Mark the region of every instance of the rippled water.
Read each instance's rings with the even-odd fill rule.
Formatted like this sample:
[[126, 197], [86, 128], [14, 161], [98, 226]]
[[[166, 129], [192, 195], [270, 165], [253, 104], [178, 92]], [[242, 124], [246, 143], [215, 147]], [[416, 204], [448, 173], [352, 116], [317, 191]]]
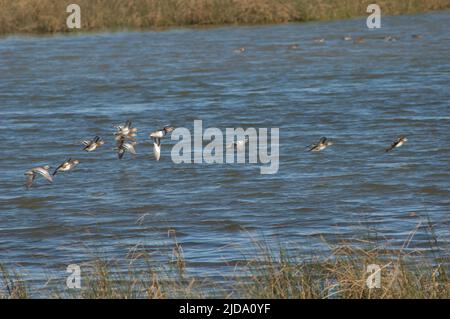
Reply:
[[[191, 271], [205, 278], [234, 273], [233, 261], [242, 260], [242, 252], [251, 247], [252, 237], [263, 237], [270, 242], [284, 242], [307, 254], [327, 250], [327, 244], [342, 240], [358, 242], [374, 229], [378, 238], [394, 248], [400, 246], [421, 220], [432, 219], [435, 234], [445, 247], [449, 240], [450, 70], [450, 11], [423, 15], [384, 18], [382, 30], [368, 31], [362, 19], [335, 22], [207, 29], [187, 29], [152, 32], [111, 33], [48, 37], [11, 37], [0, 39], [0, 132], [3, 139], [0, 161], [0, 262], [19, 267], [28, 280], [44, 281], [51, 272], [65, 275], [65, 265], [89, 260], [94, 252], [101, 252], [111, 258], [123, 259], [128, 249], [136, 245], [146, 248], [156, 260], [167, 261], [170, 254], [168, 230], [175, 229]], [[202, 119], [205, 127], [280, 127], [280, 170], [276, 175], [260, 175], [259, 165], [175, 165], [170, 159], [171, 140], [165, 140], [161, 162], [154, 162], [148, 133], [166, 124], [192, 129], [194, 119]], [[82, 162], [73, 172], [57, 175], [52, 185], [40, 180], [28, 192], [24, 187], [24, 172], [31, 167], [48, 163], [55, 167], [70, 156]], [[132, 119], [139, 131], [136, 157], [127, 156], [120, 162], [114, 152], [113, 125]], [[108, 143], [94, 153], [83, 153], [80, 141], [95, 135], [103, 137]], [[322, 136], [332, 138], [336, 144], [319, 153], [307, 153], [304, 147]], [[429, 250], [429, 240], [424, 222], [410, 245], [410, 249]], [[387, 154], [383, 150], [401, 133], [410, 138], [405, 146]], [[347, 34], [366, 37], [365, 44], [356, 44], [341, 40]], [[396, 43], [382, 41], [386, 34], [398, 36]], [[316, 36], [328, 40], [322, 44], [312, 43]], [[246, 47], [246, 53], [236, 55], [234, 48]], [[423, 39], [412, 39], [412, 33], [423, 34]], [[299, 49], [290, 49], [290, 44], [299, 44]]]

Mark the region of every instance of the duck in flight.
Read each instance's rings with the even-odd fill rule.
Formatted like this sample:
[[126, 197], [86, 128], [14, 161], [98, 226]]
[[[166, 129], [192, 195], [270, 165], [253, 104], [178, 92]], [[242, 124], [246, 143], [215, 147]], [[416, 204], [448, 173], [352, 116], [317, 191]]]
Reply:
[[48, 165], [44, 165], [46, 166], [41, 166], [33, 168], [24, 173], [27, 177], [26, 187], [29, 188], [32, 186], [33, 182], [37, 175], [40, 175], [50, 182], [53, 182], [52, 176], [50, 175], [48, 169], [49, 171], [50, 166]]
[[393, 142], [390, 147], [389, 147], [384, 151], [388, 152], [394, 149], [402, 146], [407, 140], [406, 136], [402, 135]]
[[85, 152], [90, 152], [94, 151], [105, 143], [100, 137], [96, 136], [95, 136], [93, 140], [87, 140], [83, 141], [83, 143], [85, 146], [83, 150], [87, 151]]
[[60, 165], [56, 168], [52, 175], [54, 176], [55, 175], [59, 172], [63, 172], [68, 171], [72, 169], [77, 165], [79, 164], [79, 161], [77, 160], [72, 160], [70, 157], [69, 159]]
[[168, 133], [172, 132], [174, 129], [174, 128], [168, 125], [166, 126], [165, 126], [161, 129], [151, 133], [150, 136], [152, 139], [159, 138], [159, 139], [162, 138]]
[[174, 128], [168, 125], [166, 126], [165, 126], [161, 129], [151, 133], [149, 137], [153, 140], [153, 144], [154, 154], [156, 160], [159, 161], [161, 152], [161, 139], [169, 133], [173, 131], [175, 129]]
[[242, 150], [244, 147], [249, 141], [248, 137], [245, 137], [244, 139], [233, 142], [228, 145], [227, 148], [234, 148], [236, 150]]
[[137, 130], [137, 128], [133, 128], [130, 120], [127, 120], [125, 124], [116, 126], [117, 131], [118, 132], [114, 133], [116, 141], [119, 141], [121, 137], [124, 137], [134, 141], [136, 136]]
[[332, 145], [334, 144], [325, 137], [323, 137], [319, 140], [320, 141], [316, 143], [308, 146], [309, 150], [308, 151], [318, 152], [323, 150], [327, 147]]
[[131, 154], [135, 155], [137, 154], [134, 147], [137, 143], [135, 141], [129, 142], [124, 141], [126, 140], [124, 136], [122, 136], [118, 141], [116, 149], [118, 153], [118, 158], [121, 159], [122, 159], [126, 151], [130, 152]]

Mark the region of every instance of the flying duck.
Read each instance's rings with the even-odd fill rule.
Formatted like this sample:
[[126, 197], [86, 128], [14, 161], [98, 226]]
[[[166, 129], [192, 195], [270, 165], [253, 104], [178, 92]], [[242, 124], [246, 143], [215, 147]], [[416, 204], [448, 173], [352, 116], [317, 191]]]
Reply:
[[244, 53], [246, 51], [245, 47], [240, 47], [242, 48], [235, 49], [234, 52], [235, 53]]
[[68, 171], [72, 169], [77, 165], [79, 164], [79, 161], [77, 160], [72, 160], [70, 157], [68, 160], [64, 162], [56, 168], [52, 175], [56, 175], [59, 171], [63, 172]]
[[173, 132], [174, 128], [168, 125], [161, 129], [151, 133], [149, 136], [153, 141], [153, 145], [154, 155], [156, 160], [159, 161], [161, 153], [161, 138], [162, 138], [168, 133]]
[[95, 136], [93, 140], [87, 140], [83, 141], [83, 143], [85, 146], [83, 150], [90, 152], [94, 151], [105, 143], [100, 137], [96, 136]]
[[130, 125], [132, 124], [130, 120], [127, 120], [125, 124], [126, 125], [118, 125], [116, 126], [117, 132], [113, 134], [116, 136], [115, 138], [118, 142], [122, 136], [123, 136], [131, 140], [134, 140], [136, 136], [137, 128], [134, 128]]
[[38, 174], [45, 178], [46, 179], [50, 182], [54, 182], [51, 176], [48, 171], [50, 167], [49, 165], [44, 165], [46, 166], [41, 166], [33, 168], [25, 172], [25, 174], [27, 177], [26, 187], [29, 188], [32, 186], [34, 180]]
[[159, 139], [164, 137], [167, 133], [171, 132], [175, 129], [174, 128], [170, 126], [166, 126], [161, 129], [151, 133], [150, 136], [150, 138], [154, 139], [159, 138]]
[[308, 151], [318, 152], [321, 151], [327, 147], [331, 145], [333, 145], [334, 144], [325, 137], [322, 137], [319, 141], [318, 143], [313, 144], [309, 146], [308, 145], [309, 149]]
[[385, 151], [388, 152], [394, 149], [402, 146], [407, 140], [406, 136], [402, 135], [393, 142], [391, 146], [386, 149]]
[[226, 147], [229, 148], [234, 148], [235, 150], [239, 150], [243, 149], [243, 148], [249, 141], [248, 137], [246, 137], [242, 140], [239, 140], [231, 143]]
[[118, 158], [121, 159], [122, 159], [125, 152], [127, 151], [134, 155], [136, 155], [136, 152], [134, 147], [137, 143], [133, 141], [134, 142], [125, 142], [125, 137], [122, 136], [119, 140], [117, 144], [116, 150], [118, 151]]

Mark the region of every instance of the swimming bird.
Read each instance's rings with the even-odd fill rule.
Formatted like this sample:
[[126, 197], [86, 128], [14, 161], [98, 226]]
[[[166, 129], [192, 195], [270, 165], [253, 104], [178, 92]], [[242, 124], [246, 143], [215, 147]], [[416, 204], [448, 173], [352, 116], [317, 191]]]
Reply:
[[289, 48], [292, 49], [297, 49], [300, 47], [296, 44], [292, 44], [292, 46], [291, 44]]
[[123, 135], [126, 139], [135, 140], [137, 129], [138, 128], [134, 128], [130, 125], [132, 124], [130, 120], [127, 120], [125, 124], [126, 125], [118, 125], [116, 126], [117, 132], [113, 134], [117, 137], [114, 138], [118, 141]]
[[362, 37], [357, 37], [359, 38], [355, 39], [354, 43], [357, 44], [361, 44], [365, 42], [365, 39]]
[[411, 37], [414, 39], [420, 39], [424, 37], [420, 34], [413, 34]]
[[38, 174], [40, 175], [50, 182], [54, 182], [51, 176], [48, 171], [50, 167], [49, 165], [44, 165], [46, 166], [41, 166], [33, 168], [25, 172], [25, 174], [27, 177], [26, 187], [29, 188], [32, 186], [34, 180]]
[[394, 149], [402, 146], [407, 140], [406, 136], [402, 135], [394, 141], [391, 146], [386, 149], [385, 151], [388, 152]]
[[59, 171], [63, 172], [68, 171], [72, 169], [77, 165], [79, 164], [79, 161], [77, 160], [72, 160], [70, 157], [68, 160], [64, 162], [56, 168], [52, 175], [56, 175]]
[[118, 141], [116, 149], [118, 152], [118, 158], [121, 159], [122, 159], [126, 151], [130, 152], [131, 154], [136, 155], [136, 152], [134, 147], [137, 143], [133, 141], [134, 142], [125, 142], [125, 137], [122, 136]]
[[317, 38], [313, 40], [315, 44], [316, 43], [324, 43], [325, 41], [325, 39], [323, 38]]
[[96, 136], [95, 136], [93, 140], [87, 140], [83, 141], [83, 143], [85, 146], [83, 150], [90, 152], [94, 151], [105, 143], [100, 137]]
[[247, 50], [246, 49], [245, 47], [241, 47], [241, 48], [236, 49], [232, 52], [237, 53], [243, 53]]
[[350, 36], [344, 36], [343, 40], [346, 41], [351, 41], [352, 39], [352, 37]]
[[321, 151], [327, 147], [332, 145], [334, 144], [325, 137], [322, 137], [319, 141], [318, 143], [313, 144], [309, 146], [308, 145], [309, 149], [308, 151], [318, 152]]
[[387, 36], [383, 39], [388, 42], [393, 42], [397, 41], [397, 38], [393, 36]]

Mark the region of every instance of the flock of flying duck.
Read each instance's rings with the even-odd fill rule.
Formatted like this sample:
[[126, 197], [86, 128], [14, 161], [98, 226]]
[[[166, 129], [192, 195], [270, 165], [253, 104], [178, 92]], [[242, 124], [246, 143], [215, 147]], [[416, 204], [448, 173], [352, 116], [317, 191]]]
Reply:
[[[116, 144], [115, 151], [116, 149], [119, 159], [122, 159], [126, 151], [136, 156], [135, 146], [136, 142], [137, 128], [133, 127], [131, 121], [127, 120], [125, 124], [114, 126], [118, 130], [114, 133]], [[49, 171], [50, 166], [46, 165], [33, 168], [25, 172], [27, 178], [26, 187], [30, 188], [37, 176], [41, 176], [50, 182], [53, 182], [53, 177], [59, 172], [64, 172], [72, 170], [79, 164], [79, 160], [69, 158], [55, 169], [51, 175]], [[174, 128], [170, 126], [166, 126], [161, 129], [151, 133], [149, 137], [153, 140], [153, 148], [155, 159], [159, 162], [161, 153], [161, 139], [174, 130]], [[82, 143], [84, 146], [83, 150], [87, 152], [93, 152], [106, 143], [98, 136], [96, 136], [91, 140], [84, 140]]]
[[[136, 143], [135, 138], [137, 134], [137, 128], [133, 127], [131, 121], [127, 120], [125, 124], [114, 126], [117, 130], [114, 134], [116, 143], [116, 147], [113, 149], [117, 151], [118, 159], [122, 159], [126, 152], [136, 155], [135, 147]], [[72, 170], [79, 164], [79, 160], [69, 158], [56, 168], [51, 175], [49, 171], [50, 166], [46, 165], [33, 168], [24, 173], [27, 178], [26, 187], [30, 188], [37, 176], [41, 176], [50, 182], [53, 182], [53, 177], [59, 172], [66, 172]], [[156, 160], [159, 161], [161, 154], [161, 139], [174, 130], [172, 126], [166, 126], [161, 129], [154, 132], [150, 133], [149, 137], [153, 140], [153, 152]], [[309, 152], [320, 152], [329, 146], [334, 145], [332, 141], [325, 137], [321, 137], [319, 141], [307, 146]], [[97, 135], [91, 140], [85, 140], [81, 143], [84, 145], [83, 151], [92, 152], [106, 143]], [[384, 151], [389, 152], [396, 148], [401, 147], [408, 139], [402, 134]], [[249, 140], [247, 138], [234, 142], [229, 146], [237, 149], [241, 149], [243, 145], [247, 144]]]

